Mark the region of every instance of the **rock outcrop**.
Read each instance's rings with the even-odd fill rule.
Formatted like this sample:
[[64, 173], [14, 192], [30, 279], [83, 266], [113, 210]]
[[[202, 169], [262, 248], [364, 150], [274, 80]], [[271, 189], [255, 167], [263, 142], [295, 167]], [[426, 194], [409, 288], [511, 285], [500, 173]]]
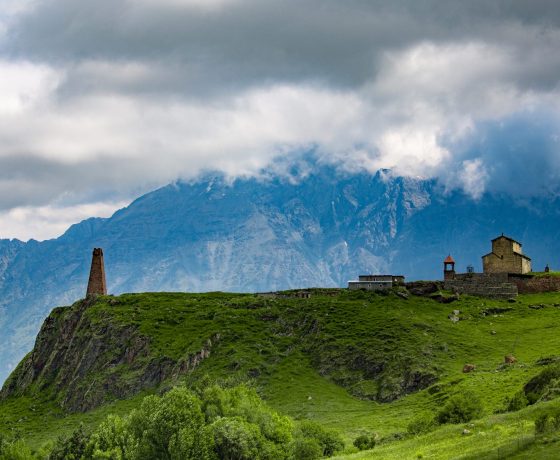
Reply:
[[168, 379], [176, 379], [198, 366], [200, 362], [210, 356], [212, 346], [220, 336], [209, 338], [200, 351], [176, 360], [150, 353], [150, 339], [140, 333], [136, 326], [122, 325], [108, 317], [97, 317], [88, 313], [88, 309], [97, 301], [94, 296], [68, 307], [55, 308], [44, 322], [32, 351], [22, 361], [6, 382], [0, 392], [0, 399], [23, 395], [36, 389], [43, 390], [51, 388], [56, 394], [56, 401], [68, 412], [88, 411], [114, 399], [120, 399], [132, 396], [144, 390], [156, 387]]

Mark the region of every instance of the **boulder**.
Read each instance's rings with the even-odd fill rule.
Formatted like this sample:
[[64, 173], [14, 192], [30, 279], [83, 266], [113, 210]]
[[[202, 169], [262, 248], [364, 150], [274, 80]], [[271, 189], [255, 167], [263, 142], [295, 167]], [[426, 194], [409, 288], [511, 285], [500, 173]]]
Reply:
[[473, 364], [465, 364], [462, 371], [464, 373], [469, 373], [475, 370], [476, 368], [477, 367]]
[[460, 321], [460, 317], [453, 314], [449, 314], [448, 317], [448, 319], [455, 323], [459, 321]]

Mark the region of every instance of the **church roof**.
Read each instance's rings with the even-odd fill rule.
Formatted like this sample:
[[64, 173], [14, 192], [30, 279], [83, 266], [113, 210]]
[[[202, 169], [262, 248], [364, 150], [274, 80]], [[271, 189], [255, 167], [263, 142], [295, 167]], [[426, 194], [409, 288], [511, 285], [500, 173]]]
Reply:
[[497, 237], [490, 241], [492, 241], [493, 242], [503, 238], [508, 240], [512, 242], [514, 242], [522, 246], [522, 244], [518, 241], [510, 237], [506, 236], [502, 233], [502, 235]]
[[444, 261], [444, 263], [455, 263], [454, 259], [450, 256], [452, 255], [448, 255]]
[[[524, 254], [514, 251], [513, 254], [521, 257], [525, 259], [530, 261], [531, 259], [531, 258]], [[488, 257], [493, 256], [500, 258], [502, 256], [500, 256], [494, 252], [491, 252], [487, 254], [482, 256], [483, 259]]]

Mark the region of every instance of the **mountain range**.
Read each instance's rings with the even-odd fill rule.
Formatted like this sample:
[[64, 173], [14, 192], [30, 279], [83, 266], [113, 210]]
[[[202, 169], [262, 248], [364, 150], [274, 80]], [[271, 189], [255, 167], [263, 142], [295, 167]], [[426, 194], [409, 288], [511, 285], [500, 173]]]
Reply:
[[1, 382], [31, 347], [42, 322], [54, 306], [70, 303], [84, 296], [93, 247], [104, 249], [109, 293], [156, 291], [181, 291], [186, 292], [219, 291], [249, 292], [311, 287], [342, 287], [359, 274], [380, 272], [405, 275], [409, 279], [440, 279], [443, 259], [452, 253], [461, 272], [470, 264], [481, 270], [480, 256], [490, 251], [490, 239], [503, 232], [524, 243], [524, 250], [533, 260], [534, 270], [541, 271], [547, 263], [553, 268], [560, 266], [556, 258], [560, 248], [560, 201], [554, 196], [520, 200], [505, 196], [485, 195], [477, 201], [459, 191], [448, 192], [434, 180], [394, 177], [389, 171], [346, 173], [330, 166], [314, 165], [311, 172], [282, 175], [267, 174], [260, 178], [243, 178], [231, 181], [218, 174], [207, 175], [189, 182], [178, 181], [143, 196], [109, 218], [91, 218], [72, 226], [60, 238], [44, 241], [0, 240], [0, 378]]

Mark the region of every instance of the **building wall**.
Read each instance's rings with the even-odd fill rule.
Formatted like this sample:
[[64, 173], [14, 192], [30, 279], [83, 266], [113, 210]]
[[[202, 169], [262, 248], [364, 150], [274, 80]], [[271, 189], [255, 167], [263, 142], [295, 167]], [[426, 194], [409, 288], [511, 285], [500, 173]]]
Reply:
[[383, 290], [392, 288], [393, 284], [392, 281], [387, 282], [385, 281], [352, 281], [348, 283], [348, 288], [351, 290], [357, 290], [361, 289], [370, 290]]
[[529, 273], [532, 271], [532, 266], [531, 261], [524, 258], [522, 258], [522, 270], [521, 272], [522, 274]]
[[492, 253], [483, 257], [483, 269], [484, 273], [527, 273], [531, 271], [531, 261], [521, 256], [522, 252], [521, 245], [505, 238], [500, 238], [492, 242]]
[[358, 281], [368, 281], [387, 282], [393, 282], [393, 275], [360, 275], [358, 279], [360, 280]]
[[520, 244], [516, 242], [512, 242], [510, 241], [511, 245], [512, 243], [512, 248], [513, 252], [516, 252], [521, 254], [523, 253], [522, 249], [521, 244]]

